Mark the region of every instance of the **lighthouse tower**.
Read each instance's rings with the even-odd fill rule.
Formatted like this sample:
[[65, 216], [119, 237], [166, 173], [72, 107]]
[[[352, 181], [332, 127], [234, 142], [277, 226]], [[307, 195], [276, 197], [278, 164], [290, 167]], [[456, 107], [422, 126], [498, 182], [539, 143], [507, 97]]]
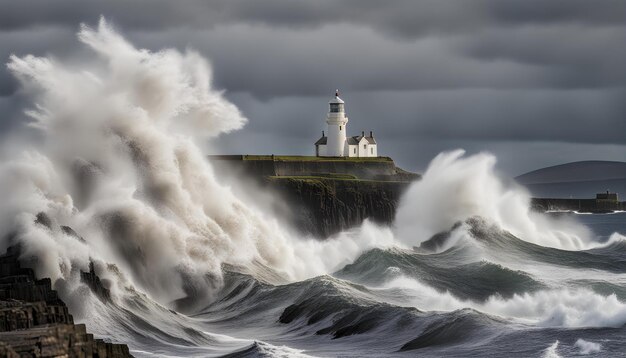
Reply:
[[339, 96], [339, 92], [338, 89], [335, 93], [335, 97], [329, 101], [329, 111], [326, 119], [328, 135], [326, 146], [326, 151], [325, 156], [330, 156], [341, 157], [345, 155], [346, 133], [348, 118], [345, 114], [344, 101]]

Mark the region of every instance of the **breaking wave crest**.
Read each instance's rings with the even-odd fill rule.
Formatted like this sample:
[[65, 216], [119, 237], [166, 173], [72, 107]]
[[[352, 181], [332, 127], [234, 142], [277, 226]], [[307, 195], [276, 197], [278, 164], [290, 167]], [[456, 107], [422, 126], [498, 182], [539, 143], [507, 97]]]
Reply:
[[[221, 285], [221, 264], [249, 266], [253, 263], [270, 268], [288, 280], [300, 279], [324, 273], [351, 259], [368, 246], [391, 240], [390, 235], [372, 225], [365, 230], [376, 234], [354, 233], [359, 239], [345, 234], [339, 239], [321, 243], [311, 239], [294, 239], [289, 229], [273, 218], [247, 205], [215, 180], [215, 174], [194, 141], [240, 128], [246, 121], [237, 108], [211, 87], [211, 71], [205, 60], [195, 51], [180, 52], [171, 49], [154, 52], [135, 48], [102, 19], [96, 30], [84, 25], [77, 36], [93, 55], [67, 65], [52, 58], [12, 56], [8, 66], [37, 104], [37, 108], [29, 111], [30, 125], [39, 129], [40, 145], [29, 148], [19, 157], [3, 163], [0, 169], [0, 182], [5, 200], [0, 217], [3, 233], [23, 245], [24, 255], [38, 257], [35, 267], [39, 276], [51, 277], [53, 281], [70, 280], [75, 268], [86, 269], [90, 260], [95, 261], [99, 276], [111, 283], [115, 295], [123, 294], [129, 285], [139, 288], [161, 303], [184, 309], [209, 298]], [[78, 240], [61, 230], [61, 226], [69, 226], [85, 240]], [[49, 219], [51, 225], [38, 225], [35, 221], [39, 212]]]
[[572, 220], [564, 219], [560, 220], [552, 219], [530, 211], [530, 195], [522, 188], [512, 183], [505, 184], [494, 170], [496, 159], [492, 154], [483, 153], [463, 158], [464, 151], [459, 150], [440, 154], [430, 163], [421, 181], [414, 184], [404, 196], [398, 211], [395, 224], [398, 238], [408, 244], [413, 245], [423, 242], [440, 232], [447, 230], [455, 224], [472, 217], [483, 217], [503, 229], [524, 240], [544, 246], [573, 250], [585, 249], [594, 244], [591, 240], [591, 233], [586, 227]]

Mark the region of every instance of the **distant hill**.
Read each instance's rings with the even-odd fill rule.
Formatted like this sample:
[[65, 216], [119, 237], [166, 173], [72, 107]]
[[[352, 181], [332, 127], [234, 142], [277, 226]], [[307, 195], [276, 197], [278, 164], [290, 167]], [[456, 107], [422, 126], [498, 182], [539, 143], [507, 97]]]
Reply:
[[626, 198], [626, 162], [606, 161], [579, 161], [540, 169], [515, 177], [516, 181], [529, 189], [534, 197], [569, 198], [593, 198], [596, 193], [608, 190], [619, 193], [622, 200]]

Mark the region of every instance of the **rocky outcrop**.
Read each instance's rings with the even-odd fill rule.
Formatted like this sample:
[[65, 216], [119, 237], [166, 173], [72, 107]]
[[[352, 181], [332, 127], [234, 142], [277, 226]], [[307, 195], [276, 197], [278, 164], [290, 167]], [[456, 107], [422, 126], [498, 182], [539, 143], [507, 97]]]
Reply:
[[326, 237], [346, 229], [360, 225], [366, 218], [378, 223], [388, 224], [393, 221], [400, 198], [411, 182], [350, 180], [345, 180], [326, 178], [271, 177], [267, 179], [268, 185], [285, 198], [293, 209], [292, 218], [295, 226], [305, 233], [310, 233], [319, 237]]
[[227, 155], [209, 157], [218, 175], [227, 178], [241, 178], [252, 179], [287, 202], [291, 221], [301, 232], [323, 238], [361, 224], [365, 219], [384, 224], [389, 224], [393, 221], [401, 195], [413, 181], [420, 179], [420, 175], [403, 170], [395, 165], [394, 161], [388, 157], [361, 158], [259, 155]]
[[[50, 279], [36, 279], [32, 269], [20, 267], [19, 258], [19, 247], [12, 246], [0, 258], [0, 357], [131, 357], [127, 345], [109, 343], [95, 338], [87, 332], [84, 324], [74, 324], [72, 315], [68, 311], [67, 307], [52, 288]], [[91, 276], [95, 276], [92, 269], [90, 273], [85, 273], [92, 282], [100, 282]], [[45, 217], [41, 215], [41, 221], [45, 221]]]
[[110, 291], [104, 287], [99, 277], [96, 275], [93, 262], [90, 262], [89, 268], [89, 272], [81, 272], [81, 281], [88, 285], [95, 295], [105, 302], [111, 302]]

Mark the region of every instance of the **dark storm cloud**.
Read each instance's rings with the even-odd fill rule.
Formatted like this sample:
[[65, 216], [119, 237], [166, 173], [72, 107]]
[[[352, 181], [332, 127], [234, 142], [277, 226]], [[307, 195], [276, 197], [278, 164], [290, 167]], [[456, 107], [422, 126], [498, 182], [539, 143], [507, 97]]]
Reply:
[[[388, 2], [356, 0], [332, 1], [321, 0], [309, 1], [165, 1], [161, 0], [117, 1], [0, 1], [0, 28], [5, 37], [15, 37], [15, 33], [31, 31], [31, 39], [0, 41], [0, 58], [16, 48], [27, 47], [36, 53], [45, 43], [42, 39], [52, 41], [48, 49], [58, 49], [55, 39], [37, 32], [45, 32], [47, 27], [74, 31], [81, 22], [95, 24], [100, 15], [104, 15], [142, 44], [157, 49], [166, 46], [198, 48], [215, 62], [218, 85], [236, 91], [246, 90], [259, 97], [290, 94], [320, 94], [328, 92], [328, 81], [349, 90], [406, 90], [468, 87], [489, 88], [580, 88], [604, 86], [623, 86], [626, 81], [623, 65], [626, 61], [626, 2], [570, 0], [536, 1], [483, 0], [458, 2], [437, 0]], [[6, 94], [12, 86], [4, 85], [0, 93]], [[72, 39], [65, 33], [56, 42]]]
[[[5, 63], [11, 53], [63, 57], [80, 50], [74, 35], [80, 23], [95, 25], [102, 14], [137, 45], [154, 50], [168, 47], [196, 49], [212, 61], [215, 81], [251, 120], [247, 128], [220, 139], [220, 149], [232, 152], [258, 151], [260, 144], [266, 152], [310, 154], [310, 144], [324, 127], [325, 102], [337, 86], [346, 94], [353, 135], [372, 128], [385, 141], [381, 151], [415, 168], [444, 148], [464, 146], [473, 151], [491, 149], [523, 166], [569, 155], [575, 160], [571, 146], [586, 142], [586, 153], [607, 153], [613, 160], [619, 151], [606, 149], [626, 144], [626, 69], [626, 0], [535, 0], [415, 1], [317, 0], [303, 1], [271, 0], [170, 1], [160, 0], [109, 1], [62, 0], [58, 1], [0, 1], [0, 59]], [[7, 128], [22, 111], [15, 82], [5, 69], [0, 70], [0, 130]], [[524, 145], [535, 149], [529, 159], [514, 159]], [[539, 152], [551, 148], [543, 161]], [[507, 170], [516, 171], [513, 163]]]
[[398, 90], [473, 87], [532, 87], [546, 75], [541, 68], [511, 61], [501, 61], [496, 63], [460, 57], [452, 53], [446, 42], [428, 38], [410, 43], [386, 40], [375, 32], [343, 25], [335, 25], [304, 32], [286, 32], [270, 28], [252, 29], [247, 26], [235, 26], [221, 27], [211, 32], [183, 31], [178, 32], [131, 34], [136, 41], [156, 48], [165, 37], [169, 43], [188, 44], [209, 54], [216, 68], [216, 76], [225, 87], [233, 91], [248, 91], [258, 96], [329, 94], [328, 86], [334, 83], [341, 88], [353, 90]]
[[[216, 75], [219, 85], [234, 91], [248, 91], [260, 97], [323, 94], [334, 84], [346, 90], [424, 90], [458, 88], [589, 88], [624, 85], [626, 78], [623, 64], [626, 60], [626, 48], [615, 44], [626, 43], [626, 31], [622, 28], [590, 29], [578, 26], [558, 31], [548, 29], [531, 31], [524, 28], [508, 31], [503, 35], [497, 30], [484, 31], [477, 36], [463, 35], [444, 37], [426, 37], [410, 42], [388, 39], [373, 30], [342, 24], [306, 31], [289, 32], [274, 28], [252, 28], [247, 25], [222, 26], [212, 31], [183, 30], [159, 32], [143, 32], [131, 34], [135, 41], [156, 49], [163, 41], [183, 47], [189, 45], [209, 54], [217, 70]], [[519, 47], [506, 41], [515, 37]]]
[[598, 27], [590, 27], [573, 24], [554, 26], [510, 28], [482, 32], [478, 35], [466, 36], [457, 41], [457, 48], [464, 54], [484, 62], [509, 61], [544, 68], [543, 80], [567, 87], [623, 86], [626, 82], [626, 73], [623, 69], [626, 62], [626, 39], [626, 23], [619, 26], [615, 25]]
[[623, 14], [626, 10], [626, 4], [620, 0], [599, 0], [595, 1], [581, 0], [477, 0], [473, 1], [411, 0], [398, 0], [391, 3], [377, 0], [323, 0], [307, 1], [273, 0], [255, 1], [245, 0], [191, 1], [139, 0], [132, 1], [110, 0], [94, 1], [72, 0], [46, 1], [23, 1], [1, 0], [0, 28], [11, 29], [43, 24], [70, 25], [83, 21], [94, 22], [100, 14], [105, 14], [127, 28], [153, 29], [167, 27], [191, 26], [204, 28], [219, 23], [240, 22], [299, 28], [341, 22], [372, 26], [409, 37], [432, 31], [445, 32], [470, 30], [497, 25], [515, 25], [571, 22], [603, 25], [623, 22]]

